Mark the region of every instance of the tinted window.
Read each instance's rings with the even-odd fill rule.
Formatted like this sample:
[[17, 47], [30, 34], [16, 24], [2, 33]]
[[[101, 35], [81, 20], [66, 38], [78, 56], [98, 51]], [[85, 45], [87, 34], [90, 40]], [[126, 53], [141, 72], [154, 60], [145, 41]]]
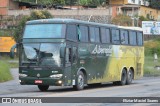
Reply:
[[84, 26], [78, 26], [78, 37], [79, 41], [86, 42], [88, 42], [88, 27]]
[[136, 32], [130, 31], [129, 34], [129, 40], [131, 45], [137, 45]]
[[67, 28], [67, 39], [68, 39], [76, 41], [77, 38], [75, 37], [77, 36], [76, 29], [76, 25], [68, 25]]
[[120, 43], [119, 30], [112, 29], [112, 43], [115, 44], [120, 44]]
[[109, 29], [103, 28], [101, 28], [101, 39], [102, 43], [110, 43], [110, 34]]
[[65, 25], [63, 24], [37, 24], [33, 25], [26, 25], [24, 33], [24, 36], [22, 37], [27, 38], [64, 38], [65, 36], [64, 37], [65, 33]]
[[90, 41], [93, 42], [100, 42], [99, 33], [99, 28], [91, 27], [90, 28]]
[[138, 37], [137, 42], [138, 40], [138, 45], [141, 46], [143, 45], [143, 38], [142, 33], [138, 32], [137, 35], [137, 39]]
[[121, 31], [121, 35], [120, 33], [121, 37], [121, 44], [128, 44], [128, 31], [122, 30]]

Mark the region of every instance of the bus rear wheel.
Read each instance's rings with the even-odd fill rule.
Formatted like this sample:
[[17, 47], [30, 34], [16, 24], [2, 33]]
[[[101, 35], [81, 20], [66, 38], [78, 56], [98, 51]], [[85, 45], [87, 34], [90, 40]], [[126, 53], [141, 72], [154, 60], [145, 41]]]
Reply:
[[125, 69], [123, 69], [121, 76], [121, 81], [118, 82], [119, 85], [125, 85], [127, 80], [127, 73]]
[[127, 74], [127, 79], [126, 84], [128, 85], [132, 83], [133, 77], [133, 71], [130, 69]]
[[39, 90], [42, 91], [47, 91], [49, 87], [49, 85], [38, 85]]
[[76, 81], [76, 85], [75, 85], [72, 87], [76, 90], [82, 90], [84, 87], [84, 81], [85, 81], [83, 72], [81, 71], [79, 71], [77, 75]]

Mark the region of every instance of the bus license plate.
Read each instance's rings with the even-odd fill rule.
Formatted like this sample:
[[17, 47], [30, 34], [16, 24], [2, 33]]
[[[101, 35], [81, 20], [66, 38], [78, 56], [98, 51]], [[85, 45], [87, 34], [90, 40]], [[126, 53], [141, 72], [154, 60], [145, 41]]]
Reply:
[[37, 84], [41, 84], [42, 82], [42, 80], [35, 80], [36, 85]]

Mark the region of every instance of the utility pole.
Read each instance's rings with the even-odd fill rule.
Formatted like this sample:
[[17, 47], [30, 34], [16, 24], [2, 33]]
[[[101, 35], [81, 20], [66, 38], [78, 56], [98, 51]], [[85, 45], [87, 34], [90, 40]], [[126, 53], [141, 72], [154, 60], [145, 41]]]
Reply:
[[[108, 5], [109, 12], [109, 16], [113, 16], [111, 14], [111, 0], [106, 0], [106, 5]], [[110, 21], [107, 22], [112, 23]]]
[[70, 10], [72, 7], [72, 0], [70, 0]]
[[110, 3], [111, 1], [110, 0], [108, 1], [109, 9], [109, 15], [111, 15], [111, 8]]

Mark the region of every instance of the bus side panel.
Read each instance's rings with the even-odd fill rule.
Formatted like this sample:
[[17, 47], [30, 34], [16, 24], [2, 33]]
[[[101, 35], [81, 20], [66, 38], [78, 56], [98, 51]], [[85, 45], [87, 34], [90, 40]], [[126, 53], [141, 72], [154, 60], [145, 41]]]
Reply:
[[[97, 67], [99, 67], [99, 69], [97, 72], [98, 75], [98, 71], [100, 71], [100, 70], [104, 73], [102, 77], [98, 77], [90, 79], [89, 80], [88, 82], [91, 83], [109, 82], [112, 81], [120, 81], [121, 77], [121, 73], [124, 67], [127, 68], [127, 72], [131, 67], [134, 69], [134, 79], [135, 79], [139, 78], [143, 76], [143, 72], [144, 56], [144, 48], [142, 47], [132, 46], [125, 46], [113, 45], [112, 48], [112, 53], [106, 61], [100, 61], [100, 56], [98, 62], [102, 64], [97, 64]], [[103, 65], [107, 68], [103, 69], [103, 68], [104, 67], [100, 65]], [[105, 62], [105, 66], [103, 63], [100, 62]]]
[[113, 51], [112, 50], [112, 55], [109, 60], [108, 65], [108, 67], [106, 67], [106, 70], [109, 70], [104, 72], [107, 72], [103, 75], [105, 76], [104, 78], [105, 80], [103, 81], [119, 81], [121, 78], [121, 74], [122, 70], [124, 67], [127, 68], [127, 72], [132, 66], [134, 70], [134, 79], [137, 79], [143, 76], [143, 72], [144, 56], [144, 49], [143, 47], [131, 46], [123, 46], [113, 45], [112, 49]]
[[[107, 75], [105, 73], [109, 71], [108, 69], [108, 65], [110, 58], [110, 56], [112, 51], [111, 47], [112, 49], [111, 45], [105, 45], [107, 44], [100, 45], [96, 44], [98, 45], [94, 44], [96, 45], [91, 45], [90, 52], [91, 53], [90, 58], [92, 58], [92, 61], [89, 67], [88, 68], [89, 72], [92, 73], [94, 72], [94, 75], [89, 75], [88, 83], [96, 83], [107, 82], [111, 80], [111, 78], [107, 77], [110, 79], [105, 79], [105, 76], [103, 75]], [[104, 49], [108, 50], [108, 52], [107, 50], [108, 54], [103, 51]]]

